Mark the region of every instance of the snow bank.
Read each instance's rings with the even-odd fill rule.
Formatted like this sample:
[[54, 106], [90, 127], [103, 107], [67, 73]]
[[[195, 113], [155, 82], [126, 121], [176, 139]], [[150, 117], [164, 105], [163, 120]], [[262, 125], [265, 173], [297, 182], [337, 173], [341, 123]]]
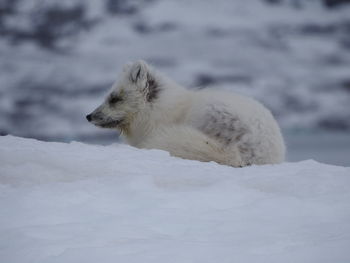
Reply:
[[326, 165], [310, 160], [297, 163], [286, 163], [279, 165], [256, 166], [238, 169], [211, 163], [204, 163], [170, 157], [166, 152], [155, 150], [139, 150], [125, 145], [97, 146], [81, 144], [46, 143], [34, 140], [7, 136], [0, 138], [0, 256], [1, 262], [66, 262], [211, 262], [350, 262], [350, 168]]

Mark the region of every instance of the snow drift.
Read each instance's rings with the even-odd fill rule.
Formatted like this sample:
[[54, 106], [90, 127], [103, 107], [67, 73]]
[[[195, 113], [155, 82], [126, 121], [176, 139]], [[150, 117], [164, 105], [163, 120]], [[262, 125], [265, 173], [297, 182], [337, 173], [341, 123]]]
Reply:
[[77, 143], [47, 143], [29, 139], [8, 136], [0, 138], [0, 256], [2, 262], [179, 262], [350, 262], [350, 168], [326, 165], [310, 160], [297, 163], [286, 163], [278, 165], [255, 166], [237, 169], [216, 164], [185, 160], [171, 157], [165, 152], [157, 150], [140, 150], [124, 145], [96, 146]]

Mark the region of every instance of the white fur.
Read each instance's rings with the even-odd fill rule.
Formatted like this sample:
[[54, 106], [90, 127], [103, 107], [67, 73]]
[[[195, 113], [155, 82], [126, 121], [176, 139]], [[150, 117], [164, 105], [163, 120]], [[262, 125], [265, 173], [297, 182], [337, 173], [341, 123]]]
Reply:
[[[92, 114], [98, 114], [103, 121], [123, 120], [123, 124], [116, 127], [121, 130], [127, 141], [130, 145], [140, 148], [167, 150], [171, 155], [183, 158], [204, 161], [211, 161], [236, 167], [240, 167], [252, 164], [270, 164], [279, 163], [284, 160], [285, 150], [284, 142], [279, 128], [270, 111], [253, 99], [232, 93], [212, 90], [191, 91], [180, 86], [156, 72], [143, 61], [138, 61], [131, 65], [126, 66], [120, 80], [112, 87], [111, 94], [121, 94], [123, 99], [114, 106], [109, 105], [108, 99]], [[152, 83], [146, 77], [154, 79], [159, 90], [156, 97], [151, 101], [146, 101], [152, 90]], [[98, 120], [92, 120], [97, 125], [101, 125]]]

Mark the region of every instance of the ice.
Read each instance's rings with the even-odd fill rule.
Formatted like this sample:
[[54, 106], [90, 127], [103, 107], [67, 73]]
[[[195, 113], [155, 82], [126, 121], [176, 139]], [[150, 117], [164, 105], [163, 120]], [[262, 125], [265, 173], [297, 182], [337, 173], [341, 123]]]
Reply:
[[211, 262], [326, 262], [350, 262], [350, 168], [323, 164], [312, 160], [293, 163], [237, 168], [170, 157], [167, 152], [156, 150], [139, 150], [123, 144], [105, 146], [89, 145], [75, 142], [69, 143], [51, 143], [10, 136], [1, 136], [0, 144], [0, 262], [46, 262]]

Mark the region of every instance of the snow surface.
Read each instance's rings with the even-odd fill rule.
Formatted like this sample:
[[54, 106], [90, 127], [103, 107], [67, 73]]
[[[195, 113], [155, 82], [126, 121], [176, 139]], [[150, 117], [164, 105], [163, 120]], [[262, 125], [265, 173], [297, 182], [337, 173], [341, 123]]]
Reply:
[[97, 146], [78, 143], [50, 143], [4, 135], [0, 140], [0, 262], [42, 262], [129, 262], [279, 262], [350, 262], [350, 168], [322, 164], [311, 160], [300, 162], [242, 168], [233, 168], [216, 164], [185, 160], [171, 157], [165, 152], [157, 150], [141, 150], [120, 144]]

